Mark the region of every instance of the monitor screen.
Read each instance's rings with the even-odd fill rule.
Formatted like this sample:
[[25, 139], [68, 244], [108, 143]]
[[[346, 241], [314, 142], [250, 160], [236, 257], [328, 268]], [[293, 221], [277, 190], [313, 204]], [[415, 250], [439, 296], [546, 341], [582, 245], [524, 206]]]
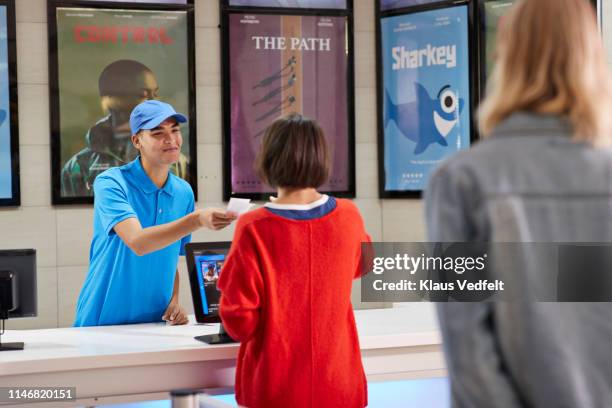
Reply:
[[206, 316], [218, 312], [220, 293], [217, 288], [217, 281], [220, 275], [221, 269], [225, 260], [225, 254], [215, 254], [203, 253], [205, 254], [195, 255], [195, 261], [197, 272], [200, 294], [202, 301], [202, 311]]
[[37, 317], [37, 288], [36, 265], [36, 253], [34, 249], [24, 249], [22, 250], [0, 250], [0, 271], [12, 272], [16, 281], [15, 287], [18, 293], [13, 293], [13, 298], [16, 299], [16, 308], [8, 312], [9, 319], [27, 317]]
[[217, 283], [222, 271], [231, 243], [229, 242], [214, 242], [210, 243], [189, 243], [186, 247], [186, 257], [194, 307], [194, 312], [199, 323], [211, 323], [220, 321], [219, 312], [220, 292], [217, 287]]

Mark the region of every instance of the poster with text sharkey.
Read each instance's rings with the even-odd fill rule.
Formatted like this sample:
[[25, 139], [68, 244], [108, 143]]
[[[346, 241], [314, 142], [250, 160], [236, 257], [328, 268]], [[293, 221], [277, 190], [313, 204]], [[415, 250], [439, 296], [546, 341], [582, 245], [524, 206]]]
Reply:
[[[53, 153], [60, 156], [54, 158], [54, 203], [64, 203], [92, 201], [94, 180], [102, 171], [128, 163], [137, 157], [138, 151], [131, 142], [130, 113], [136, 105], [148, 99], [157, 99], [171, 104], [178, 112], [190, 116], [188, 11], [80, 8], [61, 7], [56, 9], [57, 29], [57, 92], [54, 103], [60, 103], [54, 120], [56, 124]], [[179, 161], [170, 168], [176, 175], [194, 184], [190, 163], [193, 146], [189, 123], [181, 126], [183, 142]]]
[[320, 190], [331, 192], [346, 192], [349, 188], [349, 142], [347, 78], [348, 62], [346, 17], [336, 17], [242, 14], [229, 14], [229, 63], [231, 128], [229, 132], [231, 149], [230, 178], [232, 194], [264, 194], [273, 190], [261, 182], [254, 169], [254, 163], [266, 127], [279, 117], [292, 113], [300, 113], [319, 122], [327, 138], [332, 158], [332, 168], [330, 180]]
[[468, 44], [468, 6], [453, 7], [384, 18], [381, 22], [383, 66], [383, 88], [384, 166], [384, 188], [386, 192], [418, 192], [424, 189], [433, 170], [445, 159], [459, 151], [469, 148], [471, 128], [470, 117], [470, 78]]
[[12, 183], [13, 177], [13, 162], [11, 140], [10, 114], [9, 77], [8, 34], [7, 25], [7, 6], [0, 6], [0, 47], [0, 200], [9, 200], [13, 199], [13, 187]]

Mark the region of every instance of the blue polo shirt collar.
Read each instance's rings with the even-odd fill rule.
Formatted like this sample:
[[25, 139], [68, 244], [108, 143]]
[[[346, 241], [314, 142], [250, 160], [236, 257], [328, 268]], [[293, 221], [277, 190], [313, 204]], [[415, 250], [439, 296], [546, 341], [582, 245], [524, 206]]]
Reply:
[[141, 190], [144, 194], [153, 194], [160, 190], [173, 197], [173, 181], [170, 172], [167, 181], [161, 189], [157, 187], [146, 173], [143, 167], [139, 156], [128, 165], [127, 166], [127, 170], [129, 171], [133, 178], [135, 186]]

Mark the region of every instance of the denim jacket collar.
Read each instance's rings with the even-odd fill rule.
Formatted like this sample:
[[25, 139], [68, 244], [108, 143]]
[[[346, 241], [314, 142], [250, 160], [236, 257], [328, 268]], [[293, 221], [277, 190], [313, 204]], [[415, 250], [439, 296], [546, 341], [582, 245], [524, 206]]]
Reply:
[[539, 134], [555, 134], [561, 136], [566, 136], [571, 137], [573, 133], [573, 128], [571, 124], [568, 120], [559, 116], [553, 115], [538, 114], [526, 112], [516, 112], [499, 124], [492, 133], [492, 136], [510, 135], [513, 136], [531, 136]]

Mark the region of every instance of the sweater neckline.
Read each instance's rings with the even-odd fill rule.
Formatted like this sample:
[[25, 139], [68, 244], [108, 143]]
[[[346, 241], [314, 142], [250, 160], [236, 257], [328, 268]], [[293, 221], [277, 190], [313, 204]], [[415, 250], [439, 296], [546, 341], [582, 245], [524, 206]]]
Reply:
[[329, 199], [329, 195], [323, 194], [319, 199], [308, 204], [278, 204], [273, 202], [269, 202], [263, 205], [267, 208], [278, 210], [306, 211], [314, 209], [327, 203]]

